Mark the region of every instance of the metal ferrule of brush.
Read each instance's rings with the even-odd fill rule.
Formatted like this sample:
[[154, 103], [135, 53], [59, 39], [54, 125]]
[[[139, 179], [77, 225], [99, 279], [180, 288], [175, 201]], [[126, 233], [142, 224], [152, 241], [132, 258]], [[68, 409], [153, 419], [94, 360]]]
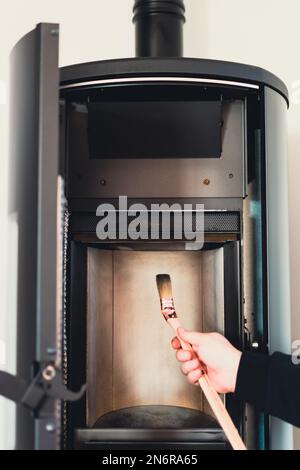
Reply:
[[164, 317], [167, 322], [170, 318], [177, 318], [177, 315], [174, 306], [174, 302], [173, 298], [162, 298], [161, 301], [161, 310]]

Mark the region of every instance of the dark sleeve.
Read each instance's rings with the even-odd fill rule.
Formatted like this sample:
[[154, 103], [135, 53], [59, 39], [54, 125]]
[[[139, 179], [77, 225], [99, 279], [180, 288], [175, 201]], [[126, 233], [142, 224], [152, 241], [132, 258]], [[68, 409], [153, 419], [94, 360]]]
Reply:
[[294, 366], [291, 356], [277, 352], [269, 356], [256, 353], [244, 352], [242, 355], [238, 371], [235, 395], [236, 397], [253, 405], [259, 410], [267, 414], [275, 416], [296, 426], [300, 427], [300, 364]]

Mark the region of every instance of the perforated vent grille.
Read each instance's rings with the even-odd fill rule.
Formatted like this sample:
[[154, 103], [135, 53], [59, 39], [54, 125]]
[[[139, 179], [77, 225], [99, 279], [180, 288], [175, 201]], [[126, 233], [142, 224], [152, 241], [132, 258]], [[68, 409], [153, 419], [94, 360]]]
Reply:
[[240, 212], [210, 212], [205, 214], [204, 220], [205, 232], [216, 232], [221, 233], [225, 232], [236, 233], [240, 231]]
[[[223, 212], [220, 211], [216, 212], [205, 212], [204, 221], [204, 233], [233, 233], [235, 234], [240, 232], [240, 214], [238, 211], [234, 212]], [[72, 234], [96, 234], [96, 226], [100, 219], [100, 218], [93, 214], [89, 213], [73, 213], [70, 218], [70, 226]], [[188, 218], [185, 222], [185, 226], [186, 232], [195, 231], [196, 227], [196, 216], [194, 213], [193, 216]], [[172, 216], [171, 218], [171, 235], [173, 230]], [[150, 214], [149, 216], [149, 227], [151, 227]], [[160, 230], [160, 236], [162, 235], [162, 231]], [[117, 225], [117, 234], [118, 232], [118, 223]], [[128, 218], [128, 222], [132, 219]]]

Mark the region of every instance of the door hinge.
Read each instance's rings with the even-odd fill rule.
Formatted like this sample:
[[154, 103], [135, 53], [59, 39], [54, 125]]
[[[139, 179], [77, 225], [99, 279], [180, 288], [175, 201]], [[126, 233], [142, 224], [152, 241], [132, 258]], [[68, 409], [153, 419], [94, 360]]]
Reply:
[[0, 371], [0, 395], [26, 407], [33, 411], [38, 412], [47, 399], [55, 399], [73, 402], [78, 400], [83, 397], [87, 386], [84, 384], [78, 392], [74, 392], [66, 388], [63, 382], [62, 372], [55, 367], [53, 363], [42, 364], [39, 371], [30, 383], [23, 379], [3, 371]]

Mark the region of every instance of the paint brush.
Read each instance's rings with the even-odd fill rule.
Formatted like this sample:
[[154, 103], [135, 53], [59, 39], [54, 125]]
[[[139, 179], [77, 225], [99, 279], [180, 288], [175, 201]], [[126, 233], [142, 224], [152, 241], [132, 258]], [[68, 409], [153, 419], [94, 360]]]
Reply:
[[[219, 423], [232, 447], [235, 450], [246, 450], [246, 448], [220, 397], [212, 385], [203, 365], [202, 370], [202, 374], [199, 380], [200, 386]], [[161, 312], [167, 322], [175, 332], [177, 334], [178, 327], [181, 327], [180, 321], [175, 311], [171, 280], [170, 276], [167, 274], [160, 274], [156, 276], [157, 286], [161, 304]], [[193, 356], [195, 357], [195, 353], [191, 345], [178, 338], [179, 341], [183, 350], [191, 351]]]

